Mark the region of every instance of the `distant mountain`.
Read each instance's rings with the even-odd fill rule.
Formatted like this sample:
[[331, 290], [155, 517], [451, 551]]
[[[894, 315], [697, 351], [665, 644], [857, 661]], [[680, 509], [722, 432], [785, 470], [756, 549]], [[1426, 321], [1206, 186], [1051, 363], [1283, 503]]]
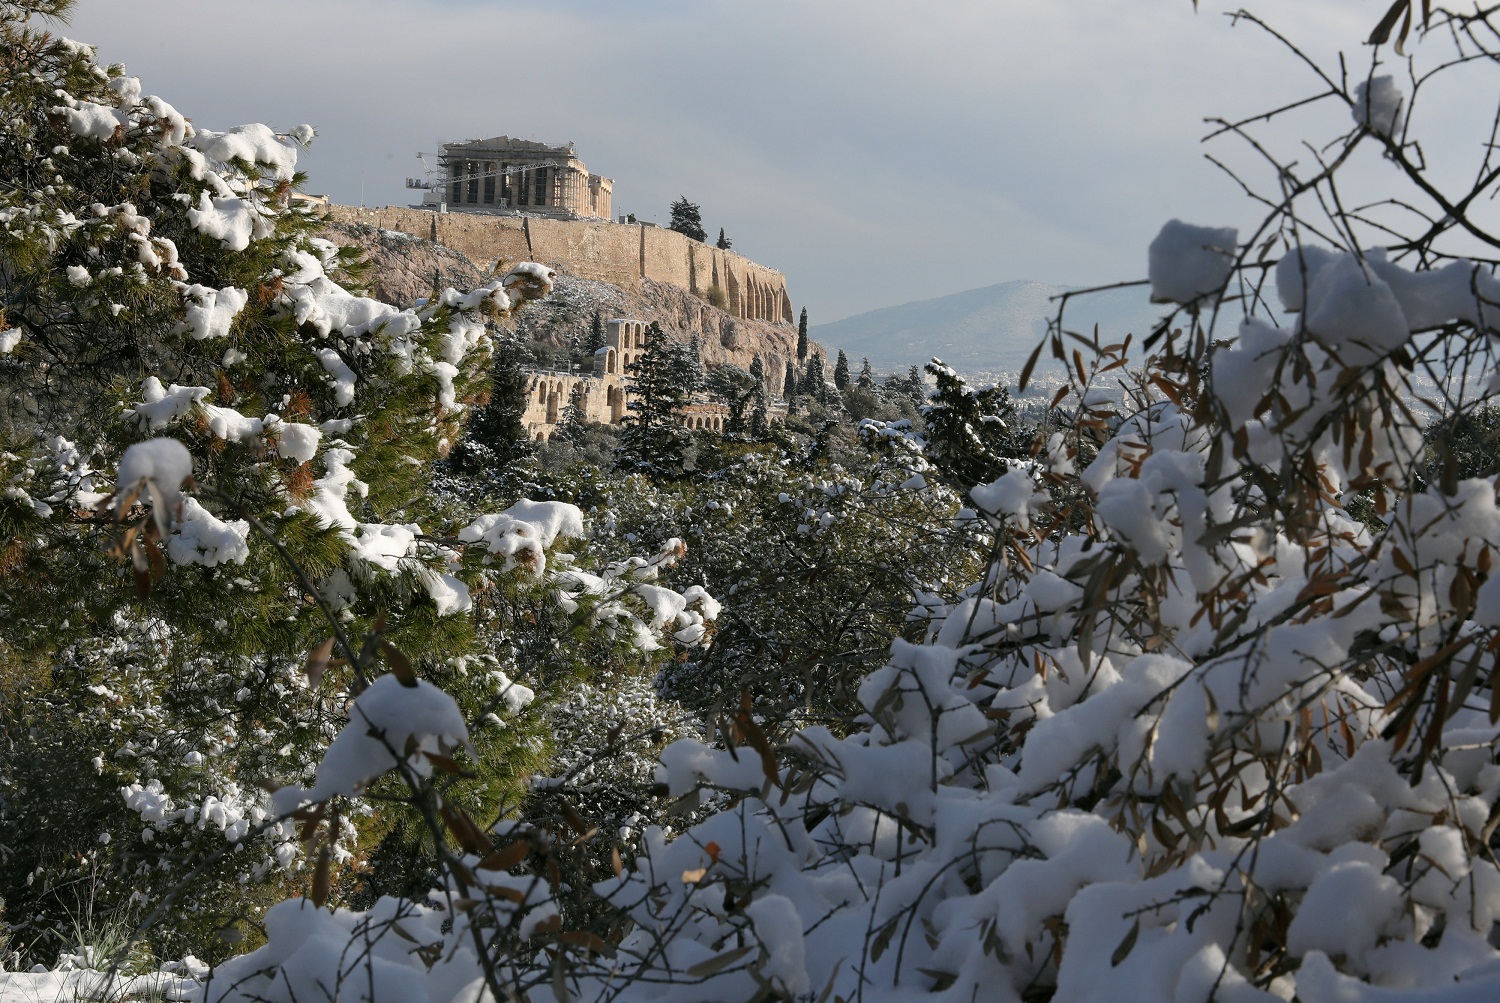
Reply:
[[[922, 364], [935, 355], [964, 374], [993, 374], [1019, 371], [1058, 310], [1054, 298], [1070, 288], [1029, 281], [1015, 281], [885, 308], [809, 328], [809, 336], [833, 352], [842, 347], [856, 371], [862, 357], [868, 357], [876, 371], [895, 371]], [[1150, 305], [1146, 286], [1100, 292], [1071, 300], [1064, 317], [1066, 329], [1089, 333], [1098, 322], [1104, 342], [1120, 341], [1130, 332], [1143, 339], [1164, 308]]]

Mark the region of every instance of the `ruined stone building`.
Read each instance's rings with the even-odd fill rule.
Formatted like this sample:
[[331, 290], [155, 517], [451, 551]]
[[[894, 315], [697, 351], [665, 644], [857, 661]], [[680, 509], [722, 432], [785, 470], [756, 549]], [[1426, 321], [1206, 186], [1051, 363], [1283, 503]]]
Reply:
[[[618, 425], [628, 412], [629, 380], [625, 369], [644, 352], [647, 323], [639, 320], [613, 319], [606, 324], [605, 345], [595, 353], [592, 373], [585, 374], [542, 371], [531, 373], [527, 391], [527, 407], [521, 419], [529, 437], [536, 441], [547, 441], [553, 435], [576, 388], [580, 388], [585, 421]], [[723, 432], [728, 410], [721, 404], [699, 401], [689, 407], [683, 422], [690, 428]]]
[[561, 219], [611, 218], [613, 180], [588, 171], [570, 143], [559, 147], [503, 136], [488, 139], [443, 144], [439, 161], [445, 176], [444, 187], [428, 191], [423, 206], [432, 209], [443, 203], [454, 211], [503, 213], [516, 212]]

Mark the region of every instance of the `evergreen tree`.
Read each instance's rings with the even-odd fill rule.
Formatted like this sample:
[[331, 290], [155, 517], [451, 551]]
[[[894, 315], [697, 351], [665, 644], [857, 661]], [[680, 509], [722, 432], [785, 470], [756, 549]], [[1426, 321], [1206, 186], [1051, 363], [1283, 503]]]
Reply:
[[584, 385], [581, 380], [573, 386], [568, 403], [560, 416], [554, 438], [577, 446], [583, 439], [587, 422]]
[[722, 226], [719, 232], [719, 236], [716, 245], [719, 249], [728, 250], [732, 249], [732, 241], [728, 239]]
[[689, 437], [681, 417], [691, 398], [683, 383], [673, 344], [656, 321], [647, 328], [644, 352], [626, 368], [633, 378], [629, 391], [628, 415], [616, 454], [616, 469], [639, 472], [655, 479], [675, 479], [683, 473]]
[[[128, 928], [158, 904], [196, 861], [193, 885], [148, 934], [161, 954], [227, 950], [229, 925], [301, 859], [295, 831], [253, 825], [268, 804], [258, 784], [310, 778], [335, 709], [368, 680], [349, 663], [301, 672], [331, 632], [354, 639], [383, 632], [431, 679], [444, 681], [451, 659], [488, 658], [468, 617], [481, 572], [437, 539], [457, 535], [431, 492], [431, 470], [483, 398], [495, 321], [551, 289], [550, 271], [524, 264], [466, 295], [446, 288], [418, 310], [403, 311], [352, 294], [336, 283], [355, 257], [315, 238], [321, 222], [289, 197], [301, 182], [296, 147], [312, 137], [305, 127], [283, 136], [260, 124], [208, 133], [117, 68], [97, 65], [93, 48], [47, 34], [27, 16], [65, 14], [65, 2], [0, 3], [0, 400], [0, 897], [5, 903], [0, 938], [51, 961], [69, 924], [108, 919]], [[495, 410], [490, 419], [508, 446], [512, 424]], [[164, 812], [144, 824], [138, 793]]]
[[706, 242], [707, 236], [702, 224], [700, 207], [682, 196], [671, 204], [669, 228], [700, 242]]
[[694, 395], [701, 394], [706, 388], [706, 377], [702, 354], [702, 343], [699, 334], [695, 332], [689, 340], [683, 353], [683, 364], [685, 372], [685, 381], [689, 394]]
[[808, 313], [805, 307], [801, 310], [798, 328], [797, 351], [797, 358], [800, 363], [808, 357]]
[[808, 357], [803, 377], [800, 382], [801, 392], [821, 405], [826, 403], [828, 398], [828, 391], [824, 359], [822, 355], [814, 353]]
[[474, 409], [462, 437], [453, 451], [452, 462], [457, 469], [472, 472], [509, 467], [531, 455], [533, 450], [522, 421], [526, 407], [530, 378], [523, 364], [526, 348], [515, 335], [496, 339], [491, 363], [489, 392], [486, 402]]
[[783, 399], [790, 400], [796, 396], [798, 391], [798, 381], [795, 367], [792, 361], [788, 360], [785, 367], [782, 394]]
[[861, 390], [872, 391], [877, 387], [868, 357], [864, 357], [859, 375], [856, 378], [856, 384]]
[[763, 383], [753, 390], [753, 397], [749, 427], [749, 432], [752, 437], [758, 440], [763, 440], [768, 435], [770, 428], [766, 392]]
[[920, 405], [926, 400], [927, 394], [925, 382], [918, 368], [913, 364], [905, 375], [899, 374], [889, 376], [881, 386], [881, 392], [893, 402], [906, 401]]
[[764, 364], [761, 356], [758, 352], [754, 357], [748, 370], [751, 377], [755, 380], [756, 384], [764, 390], [766, 376]]
[[962, 377], [935, 358], [925, 368], [936, 380], [936, 389], [921, 410], [926, 426], [924, 453], [946, 477], [964, 489], [993, 480], [1010, 469], [1004, 459], [1023, 455], [1016, 447], [1016, 407], [1005, 387], [993, 386], [976, 390], [968, 387]]
[[592, 372], [594, 356], [605, 344], [606, 337], [605, 328], [600, 312], [596, 310], [593, 313], [583, 355], [580, 360], [581, 368], [586, 372]]
[[841, 348], [838, 353], [833, 375], [835, 387], [840, 391], [844, 391], [848, 389], [850, 381], [849, 365], [847, 356]]

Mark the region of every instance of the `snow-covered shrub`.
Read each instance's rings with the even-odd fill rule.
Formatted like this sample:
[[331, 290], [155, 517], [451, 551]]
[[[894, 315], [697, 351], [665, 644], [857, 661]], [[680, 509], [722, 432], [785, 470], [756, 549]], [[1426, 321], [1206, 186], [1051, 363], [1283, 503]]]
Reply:
[[[85, 875], [110, 919], [151, 919], [156, 947], [196, 935], [206, 956], [229, 949], [210, 935], [232, 919], [253, 917], [257, 896], [236, 883], [265, 884], [301, 864], [298, 845], [265, 810], [259, 782], [304, 782], [362, 678], [319, 646], [333, 632], [401, 646], [481, 718], [498, 698], [473, 613], [502, 572], [456, 535], [481, 513], [443, 509], [428, 494], [429, 473], [484, 393], [493, 321], [546, 294], [553, 273], [524, 263], [468, 292], [440, 290], [417, 310], [396, 310], [345, 287], [347, 255], [315, 234], [320, 221], [295, 201], [297, 147], [313, 137], [308, 127], [203, 129], [116, 67], [99, 66], [91, 47], [45, 33], [28, 15], [64, 12], [66, 5], [39, 0], [0, 6], [0, 578], [3, 743], [0, 747], [0, 888], [20, 946], [48, 962], [47, 930], [61, 927]], [[533, 723], [479, 728], [475, 742], [493, 765], [478, 786], [521, 791], [519, 777], [543, 759]], [[163, 896], [188, 876], [200, 884], [191, 908], [164, 908]], [[547, 582], [533, 579], [515, 587], [551, 600]], [[389, 817], [366, 820], [378, 837]]]
[[[328, 973], [350, 992], [375, 999], [373, 965], [338, 972], [340, 957], [377, 956], [435, 999], [518, 998], [529, 992], [590, 1000], [1275, 1000], [1490, 999], [1500, 990], [1500, 869], [1495, 858], [1500, 732], [1500, 580], [1494, 573], [1500, 518], [1495, 480], [1459, 477], [1441, 436], [1424, 439], [1419, 393], [1449, 393], [1448, 411], [1471, 411], [1494, 378], [1500, 286], [1491, 265], [1463, 258], [1453, 233], [1500, 244], [1473, 206], [1498, 180], [1486, 158], [1479, 187], [1449, 194], [1406, 140], [1424, 120], [1385, 89], [1360, 95], [1326, 77], [1327, 95], [1352, 110], [1357, 125], [1311, 170], [1276, 161], [1265, 222], [1243, 245], [1225, 228], [1169, 226], [1150, 269], [1161, 299], [1181, 304], [1146, 340], [1156, 353], [1138, 376], [1106, 396], [1080, 361], [1072, 394], [1080, 429], [1045, 442], [1045, 452], [970, 490], [973, 519], [992, 536], [988, 564], [950, 599], [935, 595], [856, 692], [860, 716], [846, 732], [813, 722], [773, 746], [752, 698], [724, 715], [721, 744], [683, 737], [663, 750], [657, 778], [676, 809], [707, 803], [718, 809], [689, 827], [646, 825], [630, 861], [592, 887], [623, 919], [605, 934], [552, 924], [556, 907], [540, 890], [551, 849], [494, 829], [502, 847], [476, 846], [504, 873], [448, 888], [454, 904], [405, 938], [371, 932], [402, 906], [389, 901], [365, 916], [324, 915], [290, 902], [298, 919], [224, 977], [272, 970]], [[1435, 15], [1462, 57], [1444, 72], [1472, 73], [1494, 94], [1492, 14]], [[1384, 204], [1341, 198], [1339, 169], [1371, 148], [1417, 186]], [[1431, 219], [1384, 254], [1379, 246], [1413, 205]], [[812, 512], [803, 535], [815, 538], [822, 514], [789, 491], [783, 502]], [[1402, 111], [1399, 140], [1372, 105]], [[1099, 448], [1088, 458], [1074, 444], [1086, 433]], [[1364, 522], [1347, 511], [1357, 498], [1370, 507]], [[260, 998], [230, 987], [210, 999]], [[1284, 311], [1267, 311], [1272, 281]], [[1066, 360], [1061, 330], [1048, 339]]]

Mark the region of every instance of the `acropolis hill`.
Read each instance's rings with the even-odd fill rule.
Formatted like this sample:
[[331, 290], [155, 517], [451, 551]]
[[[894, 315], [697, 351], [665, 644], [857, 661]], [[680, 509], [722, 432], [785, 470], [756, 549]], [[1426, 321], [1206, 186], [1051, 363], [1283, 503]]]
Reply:
[[396, 207], [364, 208], [331, 205], [320, 207], [335, 222], [366, 225], [423, 238], [459, 251], [482, 268], [498, 262], [536, 261], [575, 276], [607, 282], [625, 289], [635, 288], [643, 278], [667, 284], [708, 300], [716, 299], [715, 287], [722, 291], [723, 311], [737, 319], [792, 324], [794, 317], [783, 274], [735, 253], [699, 242], [675, 231], [645, 224], [619, 223], [596, 219], [553, 219], [530, 216], [505, 216]]
[[[394, 207], [371, 209], [326, 205], [317, 207], [332, 223], [324, 235], [340, 244], [358, 243], [373, 257], [378, 295], [400, 306], [428, 293], [436, 271], [447, 284], [478, 283], [482, 272], [499, 261], [538, 260], [565, 275], [606, 286], [605, 321], [618, 317], [658, 322], [671, 337], [685, 341], [697, 335], [704, 363], [711, 368], [730, 363], [746, 369], [760, 356], [771, 395], [780, 396], [787, 361], [797, 364], [796, 333], [783, 275], [739, 255], [702, 244], [672, 230], [592, 220], [567, 221], [436, 212]], [[576, 314], [561, 295], [534, 305], [528, 312], [535, 336], [560, 350], [575, 327], [589, 323], [590, 313]], [[716, 276], [723, 291], [722, 310], [710, 301]], [[809, 345], [811, 352], [825, 354], [818, 345]]]

